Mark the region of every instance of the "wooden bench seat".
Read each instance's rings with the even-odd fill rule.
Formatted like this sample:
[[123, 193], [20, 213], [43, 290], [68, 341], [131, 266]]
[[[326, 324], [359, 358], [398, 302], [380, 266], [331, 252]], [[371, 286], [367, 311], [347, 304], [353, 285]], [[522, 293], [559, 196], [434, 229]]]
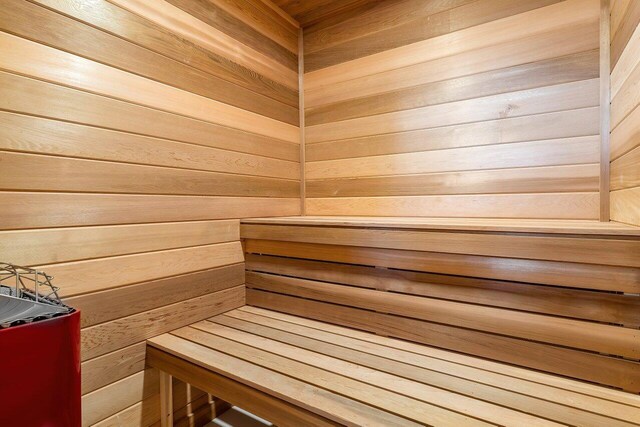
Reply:
[[290, 217], [241, 220], [241, 233], [246, 261], [247, 304], [384, 335], [640, 393], [640, 228], [617, 223], [585, 221], [431, 218]]
[[[486, 425], [540, 426], [567, 424], [587, 426], [631, 426], [640, 424], [640, 396], [460, 354], [276, 312], [246, 306], [148, 340], [148, 364], [161, 370], [166, 377], [175, 376], [224, 400], [248, 410], [280, 426], [351, 425], [409, 426], [414, 425], [448, 425], [453, 426]], [[164, 387], [165, 399], [170, 390]]]

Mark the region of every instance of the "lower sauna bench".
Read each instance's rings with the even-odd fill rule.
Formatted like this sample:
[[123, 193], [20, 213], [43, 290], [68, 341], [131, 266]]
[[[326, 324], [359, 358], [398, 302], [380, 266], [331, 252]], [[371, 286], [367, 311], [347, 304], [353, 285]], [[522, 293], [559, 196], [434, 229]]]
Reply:
[[445, 426], [496, 425], [522, 426], [567, 425], [614, 427], [640, 425], [640, 396], [565, 378], [334, 325], [244, 305], [240, 308], [147, 340], [147, 363], [161, 371], [162, 426], [171, 421], [171, 381], [174, 376], [234, 405], [242, 408], [279, 426], [394, 426], [441, 425]]

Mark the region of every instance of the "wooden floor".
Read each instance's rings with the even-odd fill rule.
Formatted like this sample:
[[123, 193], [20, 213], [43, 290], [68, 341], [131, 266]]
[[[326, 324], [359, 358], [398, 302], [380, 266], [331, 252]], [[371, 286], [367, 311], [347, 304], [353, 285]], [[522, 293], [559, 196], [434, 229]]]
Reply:
[[[331, 425], [373, 425], [390, 426], [435, 425], [453, 426], [482, 425], [536, 426], [541, 425], [618, 426], [640, 425], [640, 396], [425, 346], [261, 309], [246, 306], [149, 340], [149, 360], [153, 367], [163, 354], [185, 363], [171, 374], [179, 377], [188, 371], [185, 362], [202, 370], [196, 378], [204, 384], [205, 373], [224, 377], [249, 389], [253, 389], [320, 416], [316, 424]], [[282, 426], [296, 423], [277, 423]]]

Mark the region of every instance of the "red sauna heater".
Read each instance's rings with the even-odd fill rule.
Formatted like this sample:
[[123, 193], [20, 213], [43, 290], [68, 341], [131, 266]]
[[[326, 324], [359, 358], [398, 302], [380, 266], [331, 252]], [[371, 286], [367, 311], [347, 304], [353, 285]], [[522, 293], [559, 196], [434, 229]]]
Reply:
[[57, 295], [57, 289], [50, 284], [51, 277], [39, 271], [7, 264], [0, 264], [0, 427], [75, 427], [81, 425], [80, 342], [80, 312], [62, 304]]

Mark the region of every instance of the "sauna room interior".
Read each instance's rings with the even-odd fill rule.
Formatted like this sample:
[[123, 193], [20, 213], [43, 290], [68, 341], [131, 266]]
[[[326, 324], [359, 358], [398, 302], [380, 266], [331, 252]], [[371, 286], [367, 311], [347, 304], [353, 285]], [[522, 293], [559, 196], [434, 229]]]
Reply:
[[0, 427], [403, 426], [551, 426], [640, 427], [640, 0], [0, 0], [0, 299]]

